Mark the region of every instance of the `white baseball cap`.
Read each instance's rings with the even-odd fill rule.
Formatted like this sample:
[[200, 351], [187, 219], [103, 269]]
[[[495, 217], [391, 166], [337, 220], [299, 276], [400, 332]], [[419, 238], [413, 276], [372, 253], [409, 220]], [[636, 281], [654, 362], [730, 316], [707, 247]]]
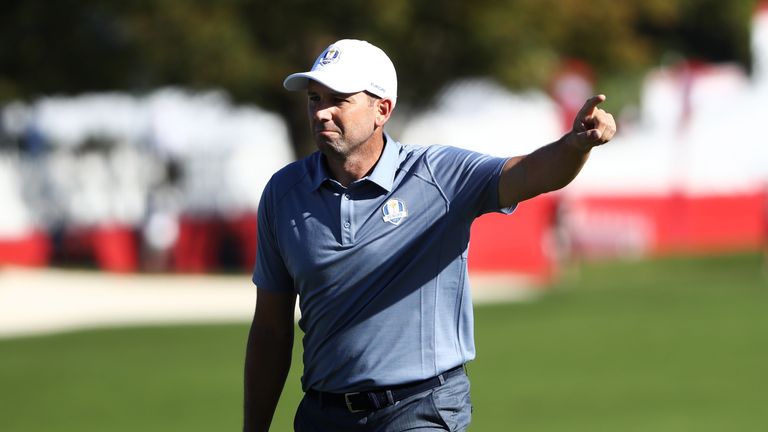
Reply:
[[366, 91], [382, 98], [389, 98], [395, 101], [397, 96], [397, 79], [395, 67], [384, 51], [377, 47], [365, 41], [352, 39], [344, 39], [336, 42], [327, 47], [316, 60], [310, 71], [291, 74], [284, 80], [283, 85], [287, 90], [294, 91], [305, 90], [310, 79], [318, 82], [340, 93], [354, 93], [362, 91]]

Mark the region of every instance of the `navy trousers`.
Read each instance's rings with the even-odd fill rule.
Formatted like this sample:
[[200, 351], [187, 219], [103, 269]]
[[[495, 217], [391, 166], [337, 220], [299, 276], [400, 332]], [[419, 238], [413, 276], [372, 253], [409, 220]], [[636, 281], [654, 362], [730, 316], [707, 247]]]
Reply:
[[444, 384], [433, 389], [419, 393], [397, 402], [391, 406], [372, 411], [352, 413], [344, 407], [337, 404], [324, 404], [320, 398], [305, 395], [298, 407], [294, 421], [295, 432], [389, 432], [412, 431], [465, 431], [471, 420], [472, 407], [470, 397], [470, 385], [468, 377], [463, 373], [446, 380]]

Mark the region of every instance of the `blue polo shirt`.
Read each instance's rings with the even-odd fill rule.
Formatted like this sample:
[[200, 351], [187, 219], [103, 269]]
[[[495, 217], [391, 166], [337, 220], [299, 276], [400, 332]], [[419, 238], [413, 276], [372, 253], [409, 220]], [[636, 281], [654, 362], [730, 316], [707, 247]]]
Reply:
[[263, 193], [258, 213], [258, 250], [253, 282], [263, 290], [298, 293], [301, 316], [299, 326], [304, 331], [303, 388], [329, 392], [346, 392], [396, 385], [429, 378], [474, 358], [473, 317], [467, 273], [467, 253], [471, 223], [478, 215], [493, 211], [510, 213], [513, 209], [499, 209], [498, 182], [505, 160], [453, 147], [403, 145], [387, 137], [383, 154], [371, 174], [345, 187], [332, 178], [319, 151], [274, 173]]

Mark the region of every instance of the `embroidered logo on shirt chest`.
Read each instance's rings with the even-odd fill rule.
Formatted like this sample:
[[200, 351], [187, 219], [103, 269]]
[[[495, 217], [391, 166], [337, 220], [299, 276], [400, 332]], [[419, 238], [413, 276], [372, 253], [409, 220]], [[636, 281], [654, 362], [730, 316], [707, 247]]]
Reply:
[[392, 224], [396, 226], [400, 224], [408, 215], [408, 211], [406, 206], [404, 202], [400, 200], [396, 199], [389, 199], [382, 208], [383, 214], [383, 220]]

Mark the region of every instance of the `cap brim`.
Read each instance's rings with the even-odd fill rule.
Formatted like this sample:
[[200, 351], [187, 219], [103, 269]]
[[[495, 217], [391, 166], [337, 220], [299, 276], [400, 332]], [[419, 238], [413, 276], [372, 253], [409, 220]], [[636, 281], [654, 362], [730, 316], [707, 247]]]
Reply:
[[366, 89], [365, 84], [356, 83], [353, 79], [343, 78], [341, 80], [337, 74], [322, 73], [322, 71], [312, 71], [308, 72], [295, 73], [288, 76], [283, 83], [284, 88], [290, 91], [297, 91], [306, 90], [308, 86], [309, 80], [316, 81], [325, 86], [335, 91], [342, 93], [355, 93]]
[[308, 80], [307, 73], [294, 73], [285, 78], [283, 84], [284, 88], [290, 91], [298, 91], [306, 89], [308, 85]]

